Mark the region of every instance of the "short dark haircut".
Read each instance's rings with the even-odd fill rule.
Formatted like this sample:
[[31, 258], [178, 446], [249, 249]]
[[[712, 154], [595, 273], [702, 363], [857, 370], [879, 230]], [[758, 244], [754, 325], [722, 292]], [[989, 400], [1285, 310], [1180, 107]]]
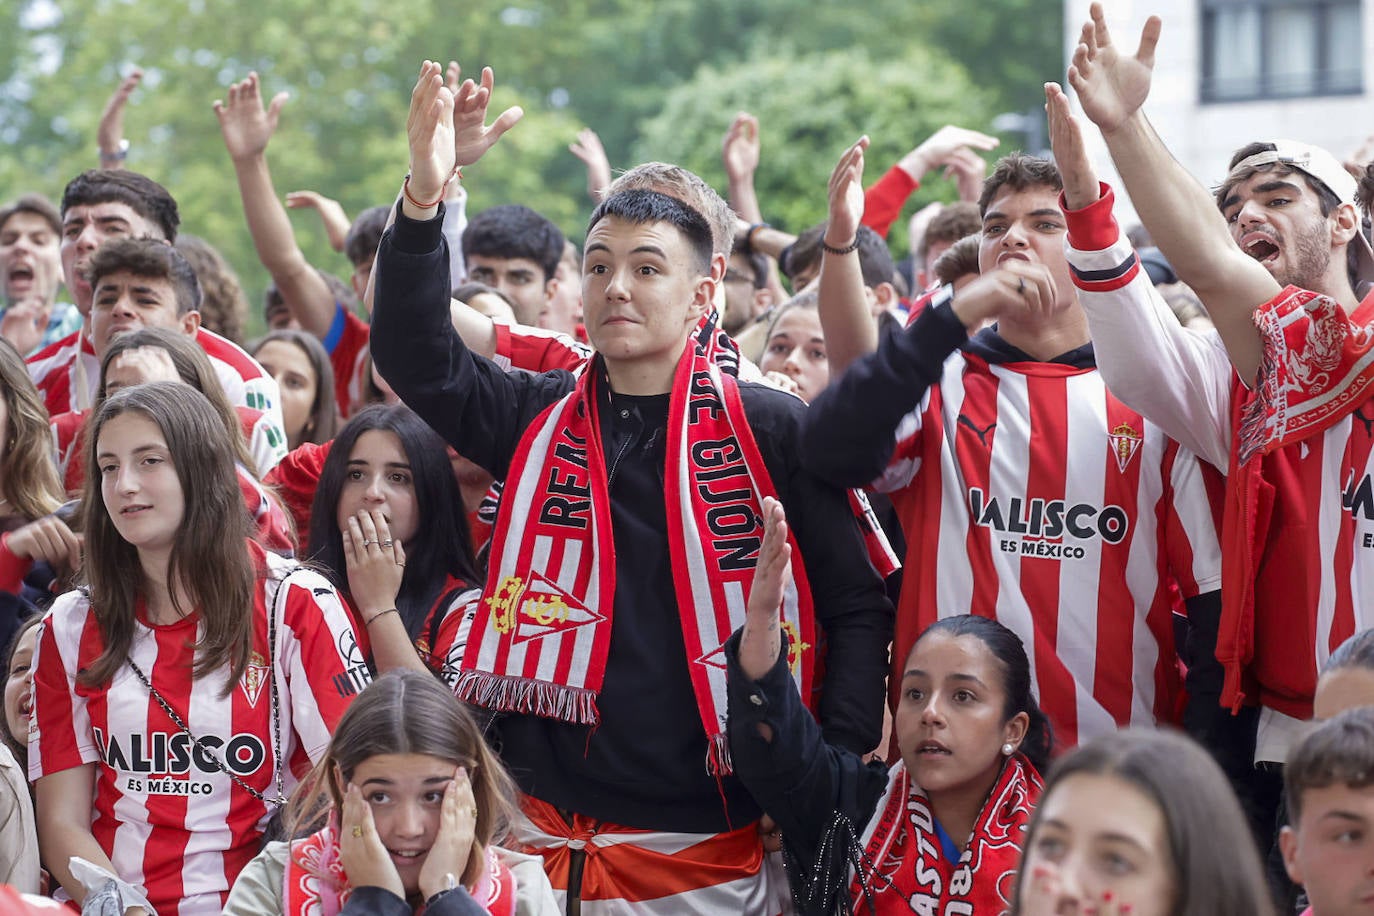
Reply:
[[30, 213], [40, 217], [46, 221], [55, 234], [60, 238], [61, 232], [61, 220], [59, 212], [47, 198], [39, 194], [33, 193], [24, 194], [0, 208], [0, 229], [17, 213]]
[[1009, 154], [998, 160], [992, 173], [985, 181], [978, 205], [980, 219], [985, 217], [989, 206], [1005, 186], [1018, 192], [1040, 187], [1050, 188], [1057, 192], [1063, 189], [1062, 176], [1052, 160], [1029, 155], [1018, 151]]
[[1219, 185], [1214, 193], [1216, 205], [1222, 208], [1236, 186], [1258, 172], [1272, 172], [1277, 178], [1296, 173], [1303, 178], [1307, 187], [1317, 195], [1321, 216], [1329, 216], [1340, 204], [1340, 199], [1333, 190], [1303, 170], [1283, 162], [1276, 162], [1252, 166], [1232, 176], [1231, 171], [1243, 160], [1259, 153], [1276, 151], [1277, 147], [1273, 142], [1258, 141], [1250, 143], [1236, 151], [1229, 161], [1227, 178]]
[[103, 277], [121, 271], [125, 271], [138, 277], [164, 279], [170, 282], [176, 295], [178, 316], [198, 310], [202, 299], [202, 291], [196, 274], [189, 261], [174, 247], [157, 240], [118, 238], [105, 242], [96, 249], [87, 268], [87, 279], [94, 290]]
[[919, 245], [917, 253], [924, 263], [931, 242], [944, 242], [950, 245], [982, 229], [978, 205], [967, 201], [960, 201], [944, 207], [929, 223]]
[[969, 274], [976, 275], [980, 274], [979, 256], [980, 237], [976, 233], [958, 240], [938, 257], [930, 269], [940, 284], [949, 284]]
[[505, 259], [524, 258], [539, 264], [543, 270], [545, 281], [553, 279], [564, 250], [564, 235], [554, 223], [528, 207], [513, 204], [493, 207], [483, 211], [470, 219], [462, 237], [462, 250], [465, 260], [472, 255]]
[[588, 222], [588, 234], [604, 218], [613, 217], [635, 224], [663, 222], [673, 225], [687, 239], [693, 256], [693, 267], [704, 272], [709, 271], [714, 250], [710, 226], [705, 217], [680, 200], [655, 191], [634, 189], [616, 193], [605, 198], [598, 204]]
[[[896, 270], [895, 263], [885, 242], [879, 235], [867, 226], [860, 225], [857, 234], [859, 259], [864, 285], [870, 289], [882, 283], [892, 283]], [[806, 230], [784, 251], [780, 267], [791, 282], [800, 274], [818, 266], [822, 253], [821, 245], [828, 223], [823, 222]]]
[[1300, 818], [1305, 791], [1341, 784], [1360, 790], [1374, 784], [1374, 707], [1355, 707], [1317, 725], [1290, 751], [1283, 770], [1290, 824], [1296, 825]]
[[64, 191], [60, 207], [61, 212], [64, 216], [71, 207], [111, 202], [124, 203], [144, 218], [158, 225], [165, 241], [175, 242], [180, 219], [176, 200], [162, 185], [141, 174], [123, 169], [111, 170], [96, 169], [85, 171], [69, 182]]
[[374, 258], [392, 208], [385, 206], [374, 206], [363, 211], [354, 219], [347, 232], [344, 243], [344, 252], [354, 267]]

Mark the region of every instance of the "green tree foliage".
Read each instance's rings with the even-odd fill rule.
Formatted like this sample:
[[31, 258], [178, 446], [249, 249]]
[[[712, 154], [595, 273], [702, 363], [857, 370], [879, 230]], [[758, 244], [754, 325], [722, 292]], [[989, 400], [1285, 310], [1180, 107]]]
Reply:
[[[900, 157], [944, 124], [985, 125], [991, 110], [988, 94], [974, 87], [962, 68], [936, 52], [916, 48], [901, 61], [875, 62], [863, 50], [853, 49], [806, 56], [782, 55], [759, 58], [727, 69], [703, 68], [693, 80], [668, 93], [659, 114], [642, 125], [642, 141], [636, 149], [638, 160], [666, 158], [685, 164], [719, 188], [726, 184], [720, 158], [722, 137], [735, 112], [746, 109], [760, 119], [761, 163], [755, 180], [761, 207], [768, 221], [795, 233], [825, 218], [828, 175], [843, 150], [865, 133], [871, 137], [865, 181], [871, 183]], [[933, 178], [917, 197], [917, 202], [955, 198], [953, 185]], [[894, 226], [894, 240], [901, 243], [901, 235]]]

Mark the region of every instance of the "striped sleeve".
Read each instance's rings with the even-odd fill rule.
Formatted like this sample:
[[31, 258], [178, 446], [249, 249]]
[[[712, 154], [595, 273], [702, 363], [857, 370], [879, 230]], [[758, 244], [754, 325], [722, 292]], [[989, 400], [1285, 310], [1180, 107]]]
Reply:
[[467, 641], [477, 610], [481, 594], [481, 589], [471, 589], [456, 596], [448, 605], [435, 637], [435, 644], [428, 650], [432, 662], [431, 667], [438, 668], [438, 675], [453, 688], [456, 684]]
[[1141, 268], [1134, 251], [1121, 235], [1112, 214], [1113, 194], [1106, 185], [1099, 201], [1079, 211], [1064, 210], [1069, 228], [1065, 249], [1081, 304], [1088, 317], [1098, 366], [1111, 394], [1155, 424], [1195, 454], [1219, 468], [1227, 468], [1231, 435], [1230, 404], [1234, 373], [1219, 336], [1213, 331], [1202, 332], [1183, 328]]
[[[276, 662], [288, 688], [291, 722], [298, 743], [290, 760], [294, 771], [310, 762], [317, 762], [324, 754], [335, 726], [350, 702], [371, 680], [347, 612], [336, 590], [320, 574], [303, 569], [291, 575], [285, 584], [288, 590], [284, 601], [276, 601], [274, 588], [271, 600], [280, 611], [279, 653]], [[281, 575], [283, 564], [269, 557]]]
[[1167, 567], [1177, 581], [1184, 599], [1219, 589], [1221, 585], [1221, 551], [1219, 537], [1220, 500], [1224, 494], [1224, 480], [1218, 470], [1200, 461], [1188, 451], [1171, 442], [1169, 446], [1170, 460], [1165, 496], [1164, 549]]
[[79, 593], [71, 592], [58, 598], [42, 623], [33, 662], [34, 678], [30, 724], [28, 767], [30, 780], [97, 761], [99, 756], [85, 701], [75, 682], [83, 633], [88, 616], [88, 604]]

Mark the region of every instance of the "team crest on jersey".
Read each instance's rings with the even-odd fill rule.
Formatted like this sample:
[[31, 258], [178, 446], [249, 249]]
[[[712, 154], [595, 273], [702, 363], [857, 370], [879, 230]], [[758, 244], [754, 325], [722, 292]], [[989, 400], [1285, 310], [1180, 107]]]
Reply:
[[521, 643], [563, 633], [603, 620], [603, 616], [587, 608], [571, 595], [541, 576], [531, 573], [527, 581], [517, 576], [508, 576], [501, 580], [492, 596], [484, 599], [491, 609], [492, 626], [502, 634], [514, 632], [514, 643]]
[[1143, 441], [1143, 436], [1127, 423], [1122, 423], [1113, 429], [1109, 435], [1109, 442], [1120, 471], [1124, 473], [1139, 450]]
[[256, 707], [262, 688], [270, 674], [270, 669], [266, 659], [254, 650], [251, 654], [241, 680], [241, 687], [251, 707]]

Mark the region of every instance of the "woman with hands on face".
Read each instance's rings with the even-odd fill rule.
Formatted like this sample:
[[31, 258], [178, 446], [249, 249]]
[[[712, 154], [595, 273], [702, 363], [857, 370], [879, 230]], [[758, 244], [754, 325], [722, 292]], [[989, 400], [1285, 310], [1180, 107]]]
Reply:
[[763, 505], [765, 532], [749, 597], [746, 625], [726, 643], [729, 686], [729, 735], [735, 772], [780, 828], [798, 913], [832, 914], [842, 905], [859, 912], [1004, 912], [1009, 903], [1024, 834], [1042, 785], [1037, 771], [1046, 764], [1052, 738], [1031, 690], [1029, 664], [1022, 644], [1012, 632], [989, 618], [961, 615], [941, 619], [922, 632], [906, 659], [893, 727], [902, 759], [890, 768], [824, 742], [816, 722], [802, 704], [787, 670], [790, 648], [777, 612], [790, 571], [785, 517], [780, 503], [767, 498]]
[[425, 913], [429, 916], [554, 916], [559, 909], [539, 859], [499, 848], [515, 809], [513, 784], [470, 715], [445, 686], [425, 674], [401, 670], [385, 675], [359, 695], [340, 721], [327, 754], [293, 798], [290, 809], [293, 841], [269, 844], [242, 872], [224, 908], [226, 916], [273, 914], [292, 916]]
[[398, 668], [433, 671], [453, 682], [457, 669], [447, 660], [455, 651], [461, 657], [466, 606], [480, 587], [463, 500], [442, 439], [405, 406], [372, 405], [357, 414], [339, 431], [322, 468], [312, 508], [308, 555], [327, 568], [344, 593], [351, 611], [361, 648], [378, 673]]

